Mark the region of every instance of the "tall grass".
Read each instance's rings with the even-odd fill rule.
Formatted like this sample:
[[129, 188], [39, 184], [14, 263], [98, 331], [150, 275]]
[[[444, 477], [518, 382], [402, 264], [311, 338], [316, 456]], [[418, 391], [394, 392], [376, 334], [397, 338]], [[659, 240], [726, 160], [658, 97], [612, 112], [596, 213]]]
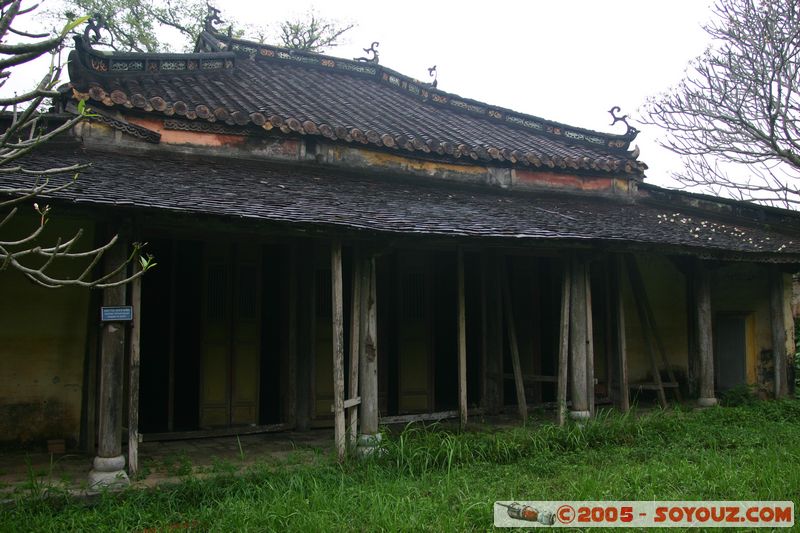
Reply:
[[673, 410], [637, 416], [603, 412], [583, 427], [572, 425], [561, 428], [548, 424], [535, 427], [459, 432], [435, 426], [412, 425], [386, 436], [383, 451], [367, 461], [337, 465], [332, 457], [320, 457], [314, 465], [258, 464], [237, 475], [230, 471], [204, 479], [190, 477], [177, 486], [110, 494], [90, 503], [61, 498], [45, 500], [22, 496], [14, 507], [0, 509], [0, 531], [170, 531], [176, 529], [228, 531], [447, 531], [485, 530], [491, 527], [493, 501], [515, 499], [792, 499], [800, 507], [800, 401], [785, 401], [693, 412]]

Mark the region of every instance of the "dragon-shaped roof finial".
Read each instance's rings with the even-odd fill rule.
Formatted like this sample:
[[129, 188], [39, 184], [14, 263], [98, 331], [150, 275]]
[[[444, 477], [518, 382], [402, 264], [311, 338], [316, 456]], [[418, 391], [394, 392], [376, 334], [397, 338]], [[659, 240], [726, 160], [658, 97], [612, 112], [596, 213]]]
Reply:
[[223, 22], [219, 15], [220, 15], [220, 10], [215, 7], [210, 3], [207, 2], [208, 13], [204, 20], [204, 28], [206, 31], [213, 32], [218, 31], [216, 27], [217, 24], [221, 24]]
[[378, 42], [372, 42], [370, 47], [362, 49], [369, 55], [372, 54], [372, 57], [362, 57], [354, 58], [355, 61], [379, 63], [379, 54], [377, 49], [380, 43]]
[[618, 106], [614, 106], [608, 111], [611, 115], [613, 120], [610, 125], [612, 126], [619, 122], [623, 122], [627, 128], [625, 136], [631, 137], [631, 139], [636, 137], [639, 132], [639, 130], [632, 126], [628, 122], [628, 114], [620, 116], [618, 114], [622, 109]]
[[[95, 43], [99, 43], [102, 38], [100, 34], [100, 29], [107, 29], [103, 15], [99, 13], [94, 13], [87, 21], [87, 25], [84, 31], [83, 37], [88, 42]], [[93, 34], [91, 38], [89, 34]]]

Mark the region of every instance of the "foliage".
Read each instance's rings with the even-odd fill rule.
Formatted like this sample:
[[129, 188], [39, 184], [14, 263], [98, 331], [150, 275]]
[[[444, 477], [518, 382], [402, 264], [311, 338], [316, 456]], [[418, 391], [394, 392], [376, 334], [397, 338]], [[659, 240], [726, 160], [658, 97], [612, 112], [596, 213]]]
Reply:
[[168, 46], [163, 40], [164, 30], [176, 30], [186, 50], [192, 48], [203, 27], [203, 23], [207, 10], [206, 4], [201, 0], [185, 0], [178, 2], [174, 0], [67, 0], [65, 11], [56, 15], [73, 18], [78, 14], [88, 14], [94, 18], [100, 18], [107, 31], [100, 32], [100, 43], [108, 46], [117, 51], [154, 52], [167, 51]]
[[[89, 165], [82, 164], [44, 169], [26, 167], [24, 159], [30, 152], [70, 129], [89, 114], [84, 105], [80, 105], [75, 116], [53, 128], [43, 128], [44, 114], [40, 109], [46, 98], [59, 96], [55, 89], [62, 70], [56, 63], [56, 57], [67, 35], [87, 19], [77, 19], [67, 24], [55, 35], [27, 33], [15, 27], [20, 17], [31, 13], [38, 7], [23, 8], [21, 0], [9, 1], [0, 1], [0, 51], [5, 57], [0, 63], [0, 88], [9, 79], [12, 69], [50, 54], [50, 65], [40, 82], [29, 92], [0, 100], [3, 110], [13, 109], [8, 125], [0, 134], [0, 174], [30, 176], [31, 184], [23, 187], [0, 187], [0, 195], [10, 199], [0, 200], [0, 248], [0, 271], [10, 269], [22, 272], [28, 279], [46, 287], [59, 287], [68, 285], [106, 287], [124, 284], [153, 266], [151, 259], [139, 256], [141, 245], [136, 245], [128, 259], [111, 272], [99, 278], [93, 278], [93, 270], [103, 256], [117, 241], [116, 235], [101, 247], [84, 251], [75, 251], [83, 232], [79, 230], [72, 238], [57, 238], [55, 244], [42, 246], [39, 242], [49, 221], [51, 206], [33, 203], [33, 208], [39, 216], [39, 226], [22, 236], [10, 236], [8, 230], [20, 207], [36, 197], [51, 194], [71, 186], [77, 177], [77, 172]], [[85, 263], [81, 273], [73, 277], [57, 277], [51, 273], [51, 267], [59, 260], [77, 260]], [[140, 259], [140, 272], [130, 277], [121, 276], [129, 261]], [[72, 173], [73, 178], [59, 185], [50, 185], [51, 177]], [[15, 38], [21, 42], [6, 45], [6, 40]]]
[[390, 433], [385, 453], [368, 462], [337, 465], [333, 457], [320, 458], [315, 464], [257, 464], [235, 476], [229, 472], [203, 477], [191, 477], [179, 485], [149, 490], [131, 489], [121, 494], [107, 494], [94, 502], [55, 497], [45, 501], [20, 496], [15, 507], [0, 515], [0, 530], [166, 530], [177, 529], [243, 531], [465, 531], [490, 529], [492, 519], [492, 502], [496, 500], [644, 500], [732, 500], [739, 499], [792, 500], [799, 505], [800, 485], [800, 400], [762, 402], [738, 408], [717, 408], [694, 412], [660, 411], [642, 416], [605, 414], [581, 430], [576, 426], [558, 427], [551, 425], [459, 433], [440, 426], [411, 426], [398, 434]]
[[715, 20], [704, 27], [713, 42], [703, 55], [691, 63], [684, 79], [676, 88], [647, 103], [645, 122], [663, 127], [668, 135], [661, 144], [684, 157], [685, 170], [676, 177], [684, 186], [728, 194], [740, 199], [791, 207], [800, 205], [800, 98], [797, 81], [800, 76], [800, 0], [718, 0], [713, 9]]
[[304, 17], [285, 20], [280, 23], [280, 45], [284, 47], [303, 51], [316, 52], [339, 45], [343, 34], [356, 26], [352, 23], [343, 25], [333, 20], [325, 18], [311, 10]]
[[[62, 18], [64, 14], [73, 19], [77, 13], [88, 13], [95, 19], [99, 15], [106, 29], [100, 32], [100, 43], [118, 51], [153, 52], [169, 51], [172, 47], [165, 37], [170, 31], [176, 35], [179, 47], [188, 50], [193, 49], [199, 35], [204, 28], [204, 21], [211, 8], [204, 0], [185, 0], [181, 2], [174, 0], [66, 0], [66, 12], [54, 14]], [[325, 49], [339, 45], [342, 35], [353, 28], [354, 24], [343, 24], [321, 16], [312, 10], [304, 16], [285, 20], [279, 23], [277, 34], [273, 39], [282, 46], [303, 51], [321, 52]], [[267, 26], [234, 22], [228, 27], [235, 37], [251, 38], [263, 43], [268, 41], [274, 32]]]

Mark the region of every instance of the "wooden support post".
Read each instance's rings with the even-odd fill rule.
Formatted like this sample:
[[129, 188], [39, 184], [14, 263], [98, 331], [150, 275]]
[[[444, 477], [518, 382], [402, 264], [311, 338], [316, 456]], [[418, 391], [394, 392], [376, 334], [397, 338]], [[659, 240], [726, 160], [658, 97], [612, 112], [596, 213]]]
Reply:
[[700, 396], [697, 404], [702, 407], [708, 407], [718, 404], [715, 396], [713, 350], [711, 302], [709, 274], [699, 259], [695, 265], [694, 273], [695, 277], [694, 281], [697, 323], [698, 351], [700, 362]]
[[506, 265], [502, 265], [501, 270], [503, 298], [509, 343], [510, 344], [512, 364], [513, 369], [518, 410], [520, 417], [524, 424], [526, 423], [528, 414], [524, 386], [519, 357], [519, 346], [517, 341], [516, 326], [514, 318], [510, 287], [510, 283]]
[[[362, 261], [359, 249], [355, 248], [353, 257], [351, 312], [349, 375], [349, 391], [348, 398], [353, 399], [359, 395], [359, 370], [362, 339], [361, 317], [362, 301]], [[348, 410], [348, 443], [351, 450], [355, 449], [357, 443], [358, 429], [358, 406], [355, 405]]]
[[617, 256], [614, 261], [614, 307], [616, 316], [617, 355], [619, 379], [619, 408], [624, 412], [628, 412], [630, 408], [628, 380], [627, 345], [624, 300], [624, 278], [622, 274], [625, 270], [621, 256]]
[[587, 359], [586, 363], [587, 391], [588, 403], [590, 415], [595, 414], [595, 384], [594, 361], [594, 343], [593, 328], [592, 297], [590, 271], [588, 262], [584, 269], [586, 308], [586, 355]]
[[784, 286], [783, 275], [778, 265], [770, 265], [770, 308], [774, 372], [774, 397], [778, 399], [788, 396], [788, 384], [785, 317], [784, 302]]
[[[139, 391], [140, 357], [141, 313], [141, 286], [142, 280], [140, 276], [131, 282], [131, 303], [133, 311], [133, 320], [130, 333], [129, 354], [129, 391], [128, 414], [128, 474], [133, 477], [138, 471], [138, 453], [139, 433], [138, 429], [139, 411]], [[135, 270], [139, 270], [137, 265]]]
[[[107, 322], [102, 325], [99, 391], [98, 447], [89, 476], [89, 488], [94, 489], [115, 486], [127, 485], [129, 481], [125, 469], [125, 458], [122, 454], [121, 429], [122, 423], [124, 366], [125, 350], [125, 324], [118, 322]], [[105, 273], [111, 273], [127, 260], [127, 243], [121, 238], [104, 256]], [[126, 287], [122, 285], [103, 290], [103, 306], [116, 306], [125, 305], [126, 297]], [[124, 279], [124, 270], [108, 280], [112, 282]]]
[[563, 273], [560, 324], [560, 338], [558, 360], [557, 403], [558, 409], [558, 420], [559, 426], [563, 426], [566, 420], [567, 404], [568, 359], [569, 353], [570, 311], [571, 287], [571, 275], [570, 264], [566, 263]]
[[344, 404], [344, 343], [343, 320], [343, 285], [342, 262], [342, 249], [341, 242], [335, 240], [331, 246], [332, 306], [332, 321], [333, 333], [332, 337], [333, 355], [333, 377], [335, 440], [338, 461], [343, 462], [346, 456], [346, 434]]
[[571, 388], [572, 408], [569, 416], [577, 420], [587, 420], [590, 416], [588, 392], [587, 361], [587, 348], [590, 340], [587, 334], [587, 295], [586, 272], [587, 266], [584, 262], [573, 256], [570, 261], [571, 275], [570, 334], [570, 363], [572, 371]]
[[667, 402], [665, 393], [656, 356], [656, 350], [654, 336], [654, 325], [650, 323], [646, 308], [646, 289], [639, 273], [635, 258], [629, 255], [626, 258], [629, 279], [633, 289], [635, 302], [640, 323], [645, 340], [646, 347], [650, 361], [653, 378], [659, 402], [662, 408], [667, 408]]
[[377, 284], [376, 261], [374, 257], [364, 258], [362, 269], [362, 289], [364, 293], [362, 297], [366, 304], [362, 306], [362, 314], [363, 342], [361, 352], [360, 377], [359, 381], [361, 402], [360, 410], [361, 434], [358, 441], [358, 451], [363, 456], [372, 455], [380, 441], [378, 400], [378, 366], [377, 311]]
[[467, 391], [467, 365], [466, 332], [465, 297], [465, 282], [463, 250], [459, 247], [457, 255], [458, 302], [458, 383], [460, 423], [462, 428], [466, 426], [468, 420]]

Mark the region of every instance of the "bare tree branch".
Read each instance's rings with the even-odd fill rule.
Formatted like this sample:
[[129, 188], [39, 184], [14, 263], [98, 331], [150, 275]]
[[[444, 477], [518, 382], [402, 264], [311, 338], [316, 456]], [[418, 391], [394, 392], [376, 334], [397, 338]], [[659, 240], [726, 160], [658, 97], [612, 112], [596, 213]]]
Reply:
[[[0, 219], [0, 272], [11, 269], [20, 272], [36, 284], [50, 288], [69, 286], [104, 288], [125, 284], [140, 276], [155, 264], [151, 257], [142, 255], [143, 244], [134, 244], [127, 260], [116, 266], [113, 272], [98, 277], [94, 276], [95, 267], [103, 256], [119, 239], [115, 236], [101, 246], [83, 250], [79, 246], [84, 229], [79, 229], [69, 238], [54, 236], [55, 243], [43, 244], [51, 210], [50, 206], [33, 203], [32, 208], [39, 216], [39, 225], [21, 235], [8, 236], [11, 221], [20, 213], [21, 207], [38, 197], [52, 196], [72, 185], [78, 177], [77, 172], [86, 168], [89, 164], [57, 165], [47, 168], [26, 168], [24, 157], [56, 136], [68, 131], [88, 114], [83, 101], [79, 105], [77, 115], [51, 128], [43, 125], [40, 107], [45, 98], [58, 94], [52, 90], [58, 82], [61, 70], [54, 61], [64, 39], [76, 24], [70, 23], [56, 36], [39, 36], [26, 32], [12, 32], [30, 40], [22, 43], [10, 45], [0, 44], [0, 53], [9, 57], [0, 61], [0, 79], [8, 78], [13, 67], [45, 54], [51, 54], [51, 62], [48, 70], [34, 90], [13, 98], [0, 99], [0, 107], [14, 106], [13, 118], [0, 134], [0, 174], [31, 177], [30, 185], [0, 188], [0, 211]], [[37, 6], [22, 9], [20, 0], [0, 4], [0, 36], [13, 30], [12, 25], [22, 14], [32, 12]], [[67, 261], [81, 263], [80, 273], [70, 276], [60, 276], [53, 273], [54, 267]], [[110, 282], [116, 275], [127, 272], [130, 262], [137, 262], [141, 265], [134, 274], [117, 281]], [[73, 173], [72, 178], [51, 186], [50, 178]]]
[[796, 90], [800, 71], [800, 0], [718, 0], [714, 8], [715, 20], [704, 28], [714, 41], [704, 54], [691, 63], [687, 75], [677, 87], [647, 103], [643, 122], [663, 127], [667, 136], [661, 141], [664, 146], [685, 158], [685, 169], [675, 178], [686, 187], [720, 192], [747, 200], [790, 207], [800, 206], [800, 93]]

